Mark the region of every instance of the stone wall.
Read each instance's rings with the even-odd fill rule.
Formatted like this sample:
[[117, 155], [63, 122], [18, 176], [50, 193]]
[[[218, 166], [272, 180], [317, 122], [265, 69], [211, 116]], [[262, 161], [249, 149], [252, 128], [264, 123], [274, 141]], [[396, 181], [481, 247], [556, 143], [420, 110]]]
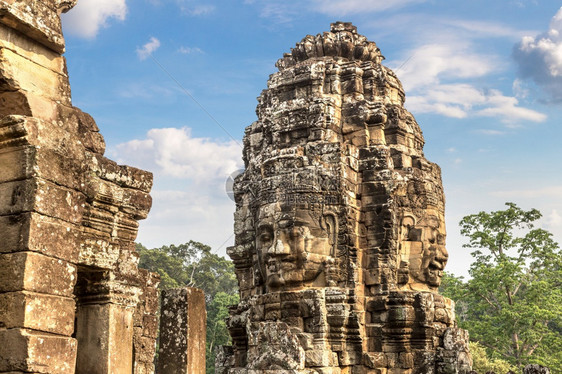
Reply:
[[151, 205], [150, 191], [152, 184], [152, 174], [129, 166], [121, 166], [104, 157], [105, 143], [92, 117], [72, 106], [70, 88], [63, 51], [64, 45], [59, 15], [74, 5], [74, 0], [0, 0], [0, 342], [0, 372], [71, 373], [151, 373], [157, 327], [157, 276], [139, 270], [135, 243], [139, 220], [146, 217]]
[[437, 293], [448, 255], [445, 248], [444, 197], [439, 167], [425, 159], [423, 152], [424, 139], [416, 120], [404, 107], [405, 93], [396, 75], [380, 63], [384, 58], [375, 43], [368, 41], [351, 23], [334, 23], [330, 32], [306, 37], [276, 63], [279, 71], [270, 76], [267, 87], [258, 99], [257, 120], [246, 129], [244, 140], [245, 172], [235, 180], [235, 245], [228, 249], [239, 281], [241, 302], [230, 311], [229, 327], [233, 342], [232, 360], [222, 354], [220, 372], [233, 374], [280, 373], [469, 373], [471, 364], [467, 344], [469, 335], [456, 327], [453, 302]]

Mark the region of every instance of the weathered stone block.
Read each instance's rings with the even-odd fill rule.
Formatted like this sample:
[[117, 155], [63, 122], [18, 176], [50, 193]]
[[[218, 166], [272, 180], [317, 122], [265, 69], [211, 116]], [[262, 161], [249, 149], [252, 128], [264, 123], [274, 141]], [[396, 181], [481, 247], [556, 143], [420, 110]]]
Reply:
[[0, 226], [4, 229], [0, 236], [0, 253], [4, 253], [24, 251], [32, 251], [42, 253], [48, 256], [58, 258], [73, 263], [77, 263], [79, 252], [79, 233], [76, 226], [70, 223], [57, 219], [35, 213], [25, 213], [17, 215], [0, 216]]
[[369, 352], [364, 354], [364, 364], [369, 368], [374, 368], [372, 369], [386, 367], [387, 365], [386, 355], [384, 353], [380, 352]]
[[54, 296], [24, 291], [18, 292], [10, 292], [0, 294], [0, 325], [9, 328], [24, 328], [58, 334], [66, 336], [71, 336], [74, 331], [74, 321], [75, 301], [71, 298]]
[[61, 73], [65, 71], [65, 59], [57, 53], [46, 47], [40, 44], [36, 43], [24, 34], [17, 31], [10, 27], [8, 27], [0, 22], [0, 48], [6, 48], [11, 50], [23, 57], [37, 64], [56, 72]]
[[0, 150], [0, 183], [30, 178], [31, 176], [30, 169], [27, 165], [33, 159], [34, 149], [30, 147], [19, 147], [15, 148], [11, 148], [6, 150]]
[[144, 292], [145, 304], [145, 313], [154, 315], [158, 312], [159, 298], [159, 293], [158, 289], [154, 288], [145, 288]]
[[135, 361], [134, 371], [133, 374], [153, 374], [155, 373], [155, 369], [154, 364], [150, 363], [139, 362]]
[[141, 337], [135, 340], [134, 344], [135, 352], [135, 360], [142, 362], [147, 362], [149, 363], [153, 361], [156, 351], [156, 343], [154, 339], [149, 337]]
[[306, 366], [309, 367], [338, 366], [338, 361], [337, 354], [326, 349], [322, 350], [318, 349], [319, 350], [309, 350], [305, 351], [305, 356]]
[[48, 335], [22, 329], [0, 330], [0, 368], [0, 372], [15, 370], [34, 373], [64, 374], [73, 373], [75, 368], [77, 344], [75, 339], [67, 337], [63, 337], [52, 335]]
[[19, 252], [15, 253], [0, 254], [0, 292], [27, 291], [58, 296], [72, 297], [77, 274], [76, 266], [68, 262], [58, 259], [56, 259], [32, 252]]
[[215, 352], [216, 352], [215, 357], [215, 374], [228, 374], [229, 368], [234, 366], [234, 351], [232, 346], [217, 346]]
[[111, 269], [115, 267], [119, 258], [120, 247], [116, 242], [107, 240], [108, 238], [92, 235], [89, 233], [83, 237], [83, 238], [79, 248], [79, 263], [88, 266], [106, 269]]
[[143, 335], [151, 338], [156, 339], [158, 335], [158, 326], [159, 320], [157, 316], [149, 315], [145, 315], [143, 318], [143, 324], [142, 322], [143, 330]]
[[0, 184], [0, 215], [7, 215], [33, 211], [47, 216], [64, 220], [76, 224], [80, 223], [85, 202], [85, 198], [83, 194], [62, 187], [42, 179], [33, 178], [20, 181], [8, 182]]
[[91, 153], [86, 155], [89, 157], [88, 163], [94, 172], [102, 179], [114, 182], [124, 187], [142, 191], [148, 193], [152, 187], [153, 176], [151, 172], [128, 166], [119, 165], [115, 162], [108, 159], [99, 154]]
[[406, 369], [413, 368], [414, 366], [414, 357], [412, 353], [407, 352], [403, 352], [399, 354], [399, 367]]
[[68, 77], [59, 72], [55, 72], [31, 61], [21, 56], [6, 48], [0, 48], [0, 76], [10, 83], [12, 90], [23, 90], [40, 95], [55, 101], [59, 101], [66, 105], [70, 105], [69, 86]]
[[305, 368], [306, 353], [300, 345], [297, 337], [291, 330], [288, 325], [282, 322], [260, 322], [254, 331], [258, 345], [250, 346], [248, 352], [248, 369], [254, 369], [263, 370], [267, 369], [274, 370], [301, 370]]

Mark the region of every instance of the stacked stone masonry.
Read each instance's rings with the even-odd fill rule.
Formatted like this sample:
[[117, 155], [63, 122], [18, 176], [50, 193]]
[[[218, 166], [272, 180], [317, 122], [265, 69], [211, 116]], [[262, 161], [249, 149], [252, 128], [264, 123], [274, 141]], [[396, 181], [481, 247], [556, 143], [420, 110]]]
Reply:
[[375, 44], [359, 34], [352, 24], [339, 22], [332, 25], [330, 32], [306, 37], [276, 63], [279, 71], [270, 76], [267, 87], [258, 99], [257, 120], [246, 129], [244, 140], [245, 172], [235, 180], [235, 245], [228, 249], [240, 286], [240, 304], [232, 308], [228, 324], [234, 348], [220, 350], [216, 373], [241, 374], [269, 373], [345, 374], [469, 373], [471, 366], [467, 332], [456, 327], [453, 301], [438, 294], [438, 288], [448, 256], [445, 246], [444, 197], [439, 167], [425, 159], [423, 152], [424, 139], [416, 120], [404, 107], [405, 95], [401, 83], [393, 72], [381, 64], [383, 57]]
[[64, 56], [64, 41], [61, 30], [60, 13], [71, 8], [76, 0], [0, 0], [0, 343], [0, 373], [152, 373], [158, 322], [158, 276], [138, 269], [138, 255], [135, 250], [138, 221], [146, 217], [151, 205], [150, 191], [152, 184], [151, 173], [116, 163], [104, 157], [105, 143], [92, 117], [72, 106], [70, 88]]

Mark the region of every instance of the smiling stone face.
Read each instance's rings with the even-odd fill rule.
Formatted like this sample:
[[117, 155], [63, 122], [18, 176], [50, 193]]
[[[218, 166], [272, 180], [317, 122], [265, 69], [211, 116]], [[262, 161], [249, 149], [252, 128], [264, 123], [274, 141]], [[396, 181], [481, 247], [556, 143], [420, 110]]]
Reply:
[[448, 253], [445, 247], [445, 229], [443, 220], [436, 214], [432, 213], [428, 213], [425, 218], [416, 223], [413, 217], [409, 216], [404, 217], [402, 221], [403, 242], [401, 244], [403, 257], [407, 258], [410, 278], [408, 284], [409, 288], [416, 290], [435, 290], [440, 285], [444, 269], [448, 259]]
[[294, 206], [283, 206], [279, 203], [264, 205], [259, 211], [256, 244], [260, 269], [268, 291], [295, 289], [305, 286], [318, 287], [327, 285], [324, 272], [326, 265], [333, 257], [336, 232], [336, 220], [334, 214], [316, 213], [307, 209]]

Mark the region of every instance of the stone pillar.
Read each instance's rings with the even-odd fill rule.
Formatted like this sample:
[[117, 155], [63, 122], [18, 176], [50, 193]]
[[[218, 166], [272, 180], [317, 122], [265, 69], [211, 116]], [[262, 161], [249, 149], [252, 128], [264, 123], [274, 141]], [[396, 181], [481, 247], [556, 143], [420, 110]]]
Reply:
[[139, 287], [125, 286], [104, 279], [97, 282], [93, 281], [95, 277], [91, 275], [89, 279], [80, 279], [78, 287], [79, 291], [77, 295], [78, 301], [76, 331], [76, 338], [78, 342], [78, 351], [76, 367], [76, 373], [101, 374], [131, 374], [133, 370], [133, 316], [140, 291]]
[[205, 374], [206, 332], [206, 319], [205, 296], [202, 290], [193, 288], [183, 288], [162, 291], [160, 326], [160, 344], [157, 373], [162, 374]]
[[143, 278], [144, 285], [137, 308], [134, 315], [134, 319], [133, 323], [134, 327], [133, 345], [134, 359], [134, 374], [154, 374], [155, 370], [154, 361], [156, 350], [156, 340], [158, 336], [159, 322], [158, 316], [159, 308], [159, 292], [158, 287], [160, 283], [160, 276], [155, 273], [151, 273], [144, 269], [138, 269]]

